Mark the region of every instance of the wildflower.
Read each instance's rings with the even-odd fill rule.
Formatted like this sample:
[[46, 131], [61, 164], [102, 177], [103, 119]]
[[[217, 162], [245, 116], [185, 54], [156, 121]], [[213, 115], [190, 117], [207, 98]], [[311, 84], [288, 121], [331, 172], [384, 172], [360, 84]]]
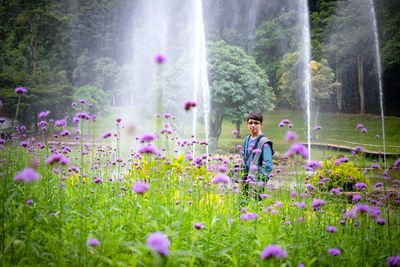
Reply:
[[298, 139], [298, 135], [295, 132], [291, 131], [287, 131], [285, 138], [285, 140], [291, 142], [289, 141], [294, 141]]
[[364, 127], [363, 124], [357, 124], [356, 129], [358, 130]]
[[313, 129], [317, 131], [322, 129], [322, 127], [321, 126], [317, 126]]
[[338, 195], [342, 189], [343, 188], [335, 188], [331, 189], [330, 193], [331, 192], [336, 195]]
[[233, 223], [234, 220], [232, 219], [228, 219], [228, 223]]
[[196, 229], [200, 229], [204, 228], [203, 224], [199, 223], [193, 223], [193, 225]]
[[215, 184], [216, 183], [222, 183], [227, 184], [231, 182], [229, 178], [226, 174], [222, 173], [219, 173], [215, 175], [213, 180], [211, 182]]
[[378, 183], [377, 184], [376, 182], [375, 187], [379, 187], [383, 185], [383, 183], [381, 182]]
[[328, 248], [328, 252], [333, 256], [340, 255], [341, 253], [342, 252], [338, 249], [334, 248], [330, 248], [329, 250]]
[[65, 130], [61, 132], [60, 135], [63, 136], [71, 135], [71, 133], [67, 130]]
[[366, 128], [362, 128], [361, 131], [361, 132], [366, 133], [367, 133], [367, 129]]
[[399, 159], [398, 158], [394, 164], [394, 167], [399, 167], [400, 165], [400, 158]]
[[168, 256], [170, 252], [169, 249], [170, 242], [167, 236], [161, 232], [156, 232], [151, 234], [150, 234], [147, 239], [147, 246], [159, 253], [160, 255], [164, 256]]
[[193, 101], [186, 101], [184, 104], [184, 109], [187, 113], [192, 107], [196, 107], [197, 105], [197, 103]]
[[293, 157], [298, 154], [304, 158], [308, 158], [309, 155], [306, 148], [304, 144], [299, 143], [296, 143], [292, 144], [288, 152], [287, 151], [287, 156], [292, 157]]
[[20, 182], [31, 183], [39, 180], [39, 175], [33, 168], [29, 168], [29, 167], [22, 171], [17, 173], [14, 178], [14, 179], [16, 182]]
[[291, 225], [291, 221], [287, 221], [286, 220], [285, 225]]
[[368, 213], [370, 211], [370, 207], [366, 204], [360, 203], [361, 204], [357, 204], [356, 209], [357, 212], [360, 213]]
[[81, 112], [79, 113], [78, 113], [75, 115], [77, 119], [78, 118], [89, 120], [91, 117], [86, 113]]
[[112, 133], [111, 132], [107, 132], [102, 135], [103, 139], [105, 139], [112, 136]]
[[314, 211], [320, 210], [319, 209], [320, 207], [326, 204], [327, 203], [323, 200], [317, 199], [315, 199], [313, 203], [310, 205], [313, 207]]
[[377, 164], [371, 164], [371, 168], [375, 169], [379, 169], [381, 167]]
[[356, 183], [355, 186], [358, 190], [365, 188], [367, 188], [367, 185], [365, 183], [359, 182], [360, 183]]
[[146, 192], [149, 188], [149, 187], [146, 183], [142, 182], [139, 182], [134, 185], [133, 185], [132, 189], [138, 194], [141, 194]]
[[259, 217], [260, 216], [256, 213], [248, 213], [241, 215], [241, 217], [242, 221], [251, 220], [253, 220]]
[[240, 131], [234, 130], [233, 129], [232, 134], [237, 135], [239, 132]]
[[288, 124], [288, 128], [293, 128], [295, 126], [292, 124]]
[[138, 140], [142, 143], [151, 141], [157, 139], [157, 136], [155, 134], [149, 133], [150, 134], [145, 134]]
[[374, 137], [379, 138], [380, 138], [380, 136], [378, 134]]
[[352, 202], [356, 203], [360, 201], [362, 198], [360, 195], [354, 195], [352, 199]]
[[138, 152], [142, 154], [154, 154], [156, 155], [161, 153], [151, 144], [149, 144], [145, 146], [141, 148], [140, 148]]
[[159, 64], [161, 64], [165, 63], [166, 59], [162, 54], [158, 54], [155, 58], [155, 62]]
[[3, 103], [0, 99], [0, 109], [3, 105]]
[[44, 112], [40, 112], [38, 117], [41, 118], [43, 118], [47, 116], [48, 115], [47, 112], [43, 111]]
[[80, 122], [80, 119], [76, 117], [74, 118], [73, 119], [73, 123], [77, 124], [78, 123]]
[[87, 242], [89, 246], [94, 247], [100, 246], [100, 242], [95, 238], [88, 240], [88, 242]]
[[281, 122], [277, 125], [280, 127], [284, 127], [285, 125], [285, 123]]
[[58, 127], [61, 126], [65, 126], [67, 122], [66, 119], [62, 119], [60, 120], [56, 120], [54, 124], [54, 125]]
[[384, 225], [388, 222], [387, 221], [381, 218], [377, 218], [376, 221], [377, 224], [380, 225]]
[[314, 170], [322, 167], [322, 164], [318, 161], [310, 161], [307, 163], [307, 167], [310, 168], [314, 169]]
[[281, 248], [277, 246], [272, 244], [264, 248], [263, 252], [262, 252], [260, 257], [261, 259], [274, 258], [287, 258], [288, 255], [286, 251]]
[[395, 255], [397, 256], [391, 256], [387, 258], [387, 262], [390, 267], [400, 266], [400, 255]]
[[29, 205], [33, 204], [33, 200], [28, 200], [27, 199], [26, 204]]
[[381, 216], [382, 215], [381, 210], [377, 207], [371, 207], [369, 211], [369, 214], [371, 218], [377, 218]]
[[26, 89], [22, 87], [18, 87], [15, 89], [15, 93], [22, 94], [24, 94], [28, 92], [27, 89]]
[[290, 120], [286, 119], [285, 119], [281, 121], [282, 123], [286, 124], [290, 124]]
[[328, 232], [334, 233], [332, 232], [337, 232], [337, 228], [333, 226], [327, 226], [327, 228], [326, 228]]
[[122, 120], [122, 118], [118, 117], [116, 118], [116, 122], [120, 123]]
[[334, 164], [336, 165], [340, 165], [338, 164], [349, 162], [349, 159], [345, 157], [343, 158], [341, 158], [335, 161]]
[[66, 158], [61, 154], [54, 154], [53, 156], [49, 157], [46, 161], [46, 163], [51, 165], [57, 163], [63, 165], [68, 165], [70, 164], [70, 160], [67, 158]]

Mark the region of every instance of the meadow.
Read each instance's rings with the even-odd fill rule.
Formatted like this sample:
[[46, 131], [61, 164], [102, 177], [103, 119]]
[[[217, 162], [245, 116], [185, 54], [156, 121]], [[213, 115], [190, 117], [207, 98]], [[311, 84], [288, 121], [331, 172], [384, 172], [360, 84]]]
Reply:
[[[400, 266], [400, 225], [398, 175], [399, 160], [390, 162], [386, 171], [381, 161], [368, 160], [364, 168], [359, 167], [364, 159], [361, 152], [355, 157], [333, 158], [334, 166], [329, 170], [323, 157], [310, 164], [301, 152], [291, 151], [296, 155], [289, 157], [287, 166], [275, 166], [267, 183], [247, 180], [252, 189], [249, 195], [243, 194], [242, 170], [234, 167], [241, 163], [241, 151], [229, 125], [225, 124], [221, 139], [222, 146], [229, 143], [235, 153], [223, 153], [195, 154], [194, 150], [203, 151], [207, 143], [200, 140], [179, 138], [169, 126], [157, 135], [152, 132], [137, 135], [121, 117], [110, 114], [114, 127], [85, 113], [77, 112], [73, 126], [68, 128], [62, 120], [51, 121], [43, 114], [41, 125], [42, 138], [27, 139], [25, 126], [16, 126], [8, 131], [4, 131], [0, 140], [1, 148], [1, 248], [0, 261], [2, 266], [70, 265], [79, 266], [272, 266]], [[304, 140], [304, 126], [299, 116], [290, 117], [293, 113], [267, 113], [263, 130], [273, 140], [277, 140], [277, 148], [283, 154], [292, 149], [295, 140], [284, 140], [288, 127], [277, 127], [281, 119], [291, 119], [299, 140]], [[338, 128], [345, 130], [327, 132], [326, 136], [345, 139], [360, 134], [355, 125], [363, 123], [370, 134], [365, 136], [365, 142], [377, 143], [374, 130], [379, 133], [377, 126], [368, 125], [372, 120], [366, 117], [363, 122], [348, 114], [347, 125]], [[349, 190], [337, 187], [327, 188], [336, 177], [349, 179], [360, 171], [360, 180]], [[94, 121], [97, 135], [94, 139], [81, 137]], [[398, 136], [389, 133], [398, 126], [388, 127], [388, 144], [398, 144]], [[122, 139], [122, 129], [132, 142], [128, 149]], [[171, 117], [161, 116], [158, 120], [168, 124]], [[45, 141], [49, 133], [58, 135], [50, 142]], [[356, 172], [347, 173], [351, 165], [356, 167]], [[344, 121], [337, 118], [336, 126]], [[76, 105], [87, 105], [82, 101]], [[331, 126], [322, 124], [323, 129]], [[323, 119], [327, 123], [333, 120]]]

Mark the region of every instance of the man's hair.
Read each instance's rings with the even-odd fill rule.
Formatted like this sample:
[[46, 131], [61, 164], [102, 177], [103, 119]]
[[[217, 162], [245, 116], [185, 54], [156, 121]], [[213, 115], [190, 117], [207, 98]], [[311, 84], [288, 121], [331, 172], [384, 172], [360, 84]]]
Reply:
[[249, 113], [247, 118], [247, 122], [251, 119], [259, 121], [262, 123], [263, 121], [263, 117], [261, 113], [257, 112], [252, 112], [250, 113]]

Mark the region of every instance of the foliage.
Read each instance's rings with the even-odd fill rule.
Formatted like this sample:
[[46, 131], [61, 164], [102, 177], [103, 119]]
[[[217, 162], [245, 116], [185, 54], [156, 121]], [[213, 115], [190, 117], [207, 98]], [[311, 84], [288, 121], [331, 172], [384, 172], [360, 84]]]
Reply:
[[[93, 113], [97, 114], [101, 113], [100, 114], [104, 111], [105, 111], [108, 105], [108, 98], [109, 100], [108, 94], [94, 86], [95, 85], [86, 85], [77, 89], [74, 95], [74, 100], [76, 100], [85, 99], [88, 104], [94, 105], [90, 108]], [[89, 107], [86, 107], [83, 111], [87, 112], [89, 110]]]
[[321, 100], [325, 100], [330, 98], [333, 93], [340, 84], [334, 81], [334, 74], [332, 70], [325, 59], [322, 59], [321, 62], [313, 60], [311, 62], [311, 66], [312, 76], [311, 80], [312, 84], [312, 94], [313, 100], [317, 102], [317, 108]]
[[275, 97], [271, 87], [268, 86], [268, 78], [264, 71], [256, 64], [253, 58], [247, 55], [244, 50], [238, 47], [229, 45], [223, 41], [209, 43], [209, 74], [211, 97], [211, 107], [213, 119], [211, 126], [211, 136], [218, 139], [221, 130], [222, 120], [225, 118], [233, 123], [239, 123], [245, 120], [248, 113], [252, 111], [257, 111], [261, 112], [273, 109]]
[[269, 78], [269, 85], [274, 88], [275, 93], [277, 93], [277, 89], [280, 76], [278, 72], [282, 59], [286, 53], [294, 52], [299, 44], [299, 37], [297, 33], [299, 30], [296, 18], [297, 16], [294, 11], [290, 11], [281, 14], [273, 19], [265, 21], [259, 25], [254, 35], [250, 36], [252, 41], [251, 54], [255, 59], [257, 64], [264, 69]]
[[334, 188], [343, 188], [344, 191], [353, 191], [356, 189], [354, 187], [356, 183], [364, 183], [369, 187], [369, 180], [360, 170], [359, 166], [350, 161], [346, 162], [340, 162], [341, 159], [334, 159], [326, 160], [322, 163], [322, 168], [318, 169], [316, 173], [312, 178], [312, 184], [316, 186], [322, 190], [330, 190]]

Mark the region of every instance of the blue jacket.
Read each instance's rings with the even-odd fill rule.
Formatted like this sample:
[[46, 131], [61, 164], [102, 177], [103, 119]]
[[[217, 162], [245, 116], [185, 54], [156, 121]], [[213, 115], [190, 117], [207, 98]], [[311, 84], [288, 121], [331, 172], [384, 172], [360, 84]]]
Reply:
[[[273, 167], [272, 157], [274, 153], [273, 148], [273, 144], [266, 136], [262, 136], [256, 148], [261, 150], [261, 153], [256, 154], [255, 152], [250, 155], [250, 161], [252, 165], [256, 165], [259, 169], [253, 171], [248, 169], [248, 166], [246, 166], [246, 172], [255, 176], [256, 181], [262, 181], [267, 182], [269, 179], [269, 175]], [[248, 135], [245, 139], [243, 147], [243, 161], [247, 158], [249, 142], [251, 135]], [[248, 163], [244, 162], [245, 166]]]

